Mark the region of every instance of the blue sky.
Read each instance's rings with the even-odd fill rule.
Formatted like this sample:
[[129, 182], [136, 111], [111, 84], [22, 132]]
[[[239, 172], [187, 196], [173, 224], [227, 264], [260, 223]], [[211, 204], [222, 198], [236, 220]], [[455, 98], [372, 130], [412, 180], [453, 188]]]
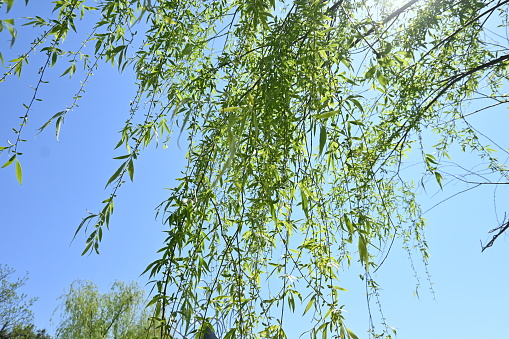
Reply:
[[[174, 186], [185, 164], [185, 151], [174, 143], [167, 149], [151, 147], [141, 154], [135, 168], [135, 181], [123, 186], [116, 202], [110, 230], [104, 236], [100, 255], [81, 256], [84, 246], [84, 237], [81, 233], [71, 245], [71, 240], [80, 221], [89, 211], [96, 212], [109, 193], [103, 186], [120, 163], [112, 158], [123, 153], [114, 149], [135, 91], [133, 74], [128, 71], [121, 75], [109, 65], [103, 65], [92, 78], [78, 107], [68, 114], [57, 142], [52, 126], [39, 135], [36, 131], [50, 116], [66, 107], [79, 87], [78, 80], [49, 76], [50, 83], [42, 86], [40, 97], [44, 100], [34, 105], [24, 137], [28, 140], [21, 145], [23, 174], [23, 186], [18, 185], [12, 166], [0, 170], [0, 235], [0, 264], [7, 264], [21, 275], [28, 271], [30, 279], [23, 291], [31, 296], [40, 298], [33, 307], [36, 326], [54, 332], [50, 319], [59, 302], [57, 298], [77, 279], [95, 281], [103, 292], [116, 280], [137, 281], [144, 287], [148, 278], [139, 275], [149, 263], [158, 258], [157, 252], [164, 239], [164, 225], [154, 218], [156, 206], [168, 196], [165, 188]], [[436, 299], [429, 291], [429, 282], [418, 256], [414, 258], [420, 281], [420, 300], [413, 295], [417, 283], [405, 252], [396, 247], [377, 274], [382, 289], [380, 298], [387, 323], [398, 330], [398, 338], [408, 339], [441, 338], [508, 338], [505, 313], [509, 300], [505, 282], [509, 280], [507, 239], [504, 235], [486, 252], [480, 253], [480, 242], [489, 240], [488, 230], [497, 226], [504, 215], [507, 190], [506, 186], [485, 186], [460, 195], [427, 212], [430, 253], [429, 272]], [[13, 138], [12, 128], [21, 122], [18, 117], [25, 113], [22, 104], [28, 102], [33, 92], [30, 87], [38, 75], [37, 55], [20, 78], [12, 77], [0, 84], [0, 147]], [[354, 272], [346, 272], [343, 286], [350, 291], [344, 293], [348, 322], [361, 339], [368, 324], [368, 317], [362, 283]], [[498, 107], [473, 118], [478, 128], [502, 145], [507, 145], [508, 112]], [[450, 180], [443, 193], [431, 188], [420, 197], [425, 209], [468, 187]], [[8, 35], [0, 32], [0, 48], [6, 60], [12, 59], [31, 40], [23, 36], [32, 32], [24, 27], [13, 50], [9, 50]], [[36, 15], [49, 15], [49, 2], [33, 2], [27, 10], [21, 3], [8, 16], [0, 12], [0, 18]], [[454, 159], [472, 167], [476, 160], [462, 153]], [[53, 69], [52, 74], [63, 73], [60, 69]], [[292, 326], [299, 327], [296, 316]], [[3, 153], [0, 163], [8, 159]]]

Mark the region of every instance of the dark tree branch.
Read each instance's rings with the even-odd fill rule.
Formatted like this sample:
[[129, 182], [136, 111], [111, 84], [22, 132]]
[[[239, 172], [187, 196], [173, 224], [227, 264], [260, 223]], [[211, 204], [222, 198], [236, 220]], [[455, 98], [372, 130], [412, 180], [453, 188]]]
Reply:
[[498, 227], [489, 231], [489, 233], [497, 232], [492, 238], [486, 245], [482, 245], [482, 241], [481, 244], [481, 252], [483, 252], [488, 248], [492, 246], [498, 237], [504, 233], [508, 228], [509, 230], [509, 221], [504, 221], [501, 226]]
[[432, 107], [445, 92], [456, 83], [470, 75], [478, 71], [485, 69], [503, 62], [509, 59], [509, 54], [507, 54], [480, 65], [467, 71], [462, 72], [456, 75], [445, 80], [447, 83], [433, 99], [424, 107], [423, 111], [425, 111]]
[[[407, 3], [398, 9], [393, 12], [383, 20], [381, 24], [383, 25], [395, 18], [397, 17], [405, 11], [410, 7], [420, 0], [412, 0]], [[371, 28], [359, 38], [354, 42], [352, 44], [350, 47], [351, 48], [355, 47], [361, 40], [364, 40], [376, 30], [376, 26], [374, 26]]]
[[476, 22], [482, 17], [488, 14], [492, 13], [498, 8], [505, 4], [509, 3], [509, 0], [505, 0], [490, 8], [484, 12], [478, 15], [466, 23], [446, 38], [432, 48], [423, 55], [420, 59], [422, 60], [427, 56], [434, 50], [443, 45], [447, 43], [459, 33], [469, 26]]

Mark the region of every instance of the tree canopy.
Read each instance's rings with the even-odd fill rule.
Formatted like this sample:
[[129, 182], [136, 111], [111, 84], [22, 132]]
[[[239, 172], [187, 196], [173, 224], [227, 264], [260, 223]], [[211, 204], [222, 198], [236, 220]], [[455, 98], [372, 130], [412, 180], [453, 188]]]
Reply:
[[[307, 313], [310, 320], [308, 330], [312, 338], [328, 334], [338, 338], [357, 338], [344, 321], [341, 276], [345, 269], [358, 265], [370, 302], [376, 303], [379, 288], [373, 276], [396, 243], [426, 262], [428, 255], [424, 232], [425, 223], [417, 196], [420, 189], [429, 187], [447, 190], [447, 183], [460, 180], [467, 187], [507, 184], [506, 149], [479, 131], [470, 118], [508, 103], [504, 89], [507, 79], [507, 0], [412, 0], [407, 2], [358, 0], [296, 0], [292, 1], [240, 0], [105, 0], [101, 1], [55, 0], [53, 18], [27, 17], [26, 24], [42, 30], [40, 35], [23, 54], [9, 62], [0, 82], [24, 75], [23, 70], [34, 52], [45, 54], [31, 100], [25, 107], [11, 142], [0, 147], [7, 156], [3, 167], [14, 167], [18, 181], [22, 183], [22, 153], [28, 120], [48, 73], [64, 64], [62, 75], [81, 79], [66, 109], [49, 116], [41, 131], [54, 123], [57, 139], [65, 119], [71, 119], [90, 77], [105, 63], [135, 72], [138, 91], [127, 112], [117, 112], [122, 127], [117, 148], [125, 149], [118, 168], [107, 181], [109, 192], [100, 211], [87, 215], [76, 231], [88, 233], [84, 253], [99, 252], [99, 245], [114, 209], [114, 201], [127, 179], [134, 180], [137, 158], [149, 144], [167, 145], [171, 135], [187, 148], [187, 167], [157, 212], [168, 228], [159, 259], [148, 265], [146, 272], [154, 282], [153, 320], [167, 336], [181, 339], [221, 322], [221, 338], [285, 338], [284, 318], [293, 312]], [[371, 337], [393, 337], [393, 331], [381, 317], [381, 327], [373, 322], [368, 330]], [[475, 170], [461, 167], [461, 153], [473, 154], [479, 161]], [[0, 25], [15, 41], [17, 22], [5, 18]], [[509, 227], [505, 222], [494, 229], [494, 239]], [[0, 4], [9, 10], [15, 1], [3, 0]], [[455, 165], [453, 171], [442, 165], [451, 162]], [[70, 40], [83, 42], [72, 47]]]
[[33, 314], [30, 308], [37, 298], [27, 299], [27, 294], [20, 293], [19, 289], [25, 285], [28, 279], [27, 275], [21, 278], [13, 279], [12, 276], [16, 271], [6, 265], [0, 265], [0, 339], [15, 339], [19, 338], [28, 339], [50, 339], [44, 330], [35, 330], [33, 323]]
[[56, 333], [56, 338], [68, 339], [102, 339], [106, 338], [125, 339], [156, 338], [150, 325], [148, 312], [145, 308], [144, 292], [140, 290], [136, 284], [127, 284], [120, 282], [114, 283], [108, 293], [100, 294], [97, 287], [94, 283], [77, 281], [71, 285], [68, 292], [61, 297], [62, 301], [60, 308], [60, 321]]
[[31, 322], [34, 317], [30, 308], [36, 299], [35, 298], [27, 299], [27, 295], [19, 292], [19, 289], [25, 285], [28, 278], [27, 277], [19, 278], [13, 281], [12, 276], [15, 272], [14, 269], [9, 268], [7, 265], [0, 265], [0, 332], [10, 332], [17, 326], [27, 324]]

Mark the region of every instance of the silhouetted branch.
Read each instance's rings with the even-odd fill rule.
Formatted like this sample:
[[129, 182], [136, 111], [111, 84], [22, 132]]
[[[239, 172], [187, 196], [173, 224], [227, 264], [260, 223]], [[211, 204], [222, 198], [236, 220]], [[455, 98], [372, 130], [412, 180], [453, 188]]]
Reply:
[[509, 221], [505, 221], [505, 217], [504, 220], [501, 226], [498, 227], [489, 231], [489, 233], [497, 232], [492, 238], [486, 245], [482, 245], [482, 242], [481, 245], [482, 249], [481, 252], [482, 252], [493, 245], [497, 238], [501, 235], [508, 229], [509, 229]]

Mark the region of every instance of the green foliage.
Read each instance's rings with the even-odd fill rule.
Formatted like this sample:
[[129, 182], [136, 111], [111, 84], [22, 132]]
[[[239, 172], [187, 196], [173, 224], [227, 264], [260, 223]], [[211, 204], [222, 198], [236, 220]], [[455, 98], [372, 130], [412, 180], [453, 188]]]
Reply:
[[134, 284], [125, 284], [119, 281], [113, 284], [110, 291], [104, 294], [100, 294], [96, 285], [91, 282], [78, 282], [72, 284], [68, 293], [62, 296], [61, 318], [57, 328], [56, 338], [83, 339], [102, 339], [111, 338], [122, 339], [155, 338], [151, 331], [143, 292]]
[[6, 265], [0, 265], [0, 339], [50, 339], [50, 336], [43, 330], [36, 330], [32, 322], [33, 318], [33, 314], [30, 308], [37, 298], [28, 299], [25, 294], [19, 293], [19, 289], [25, 285], [28, 279], [27, 276], [21, 278], [13, 279], [12, 275], [16, 272]]
[[[69, 108], [54, 114], [40, 130], [46, 129], [55, 119], [57, 139], [66, 114], [76, 107], [84, 85], [99, 63], [113, 63], [120, 71], [132, 66], [138, 88], [117, 146], [127, 148], [120, 165], [105, 184], [111, 191], [100, 212], [88, 215], [76, 230], [90, 229], [83, 254], [98, 250], [104, 226], [108, 228], [115, 198], [127, 175], [133, 180], [136, 157], [149, 145], [168, 138], [174, 130], [186, 139], [188, 167], [158, 211], [168, 229], [159, 259], [148, 265], [146, 272], [154, 282], [153, 319], [162, 336], [188, 337], [196, 333], [196, 324], [223, 318], [226, 338], [286, 338], [283, 319], [298, 311], [312, 316], [308, 331], [311, 337], [358, 338], [347, 326], [343, 313], [341, 277], [350, 266], [359, 265], [369, 300], [378, 295], [378, 286], [371, 275], [380, 267], [394, 243], [420, 254], [425, 265], [428, 254], [414, 180], [424, 184], [430, 176], [444, 191], [449, 179], [441, 167], [450, 150], [459, 149], [477, 154], [486, 168], [507, 180], [507, 171], [488, 145], [484, 144], [464, 112], [472, 100], [481, 98], [498, 106], [509, 102], [501, 87], [508, 82], [506, 41], [496, 43], [497, 33], [489, 34], [494, 26], [506, 30], [508, 1], [413, 0], [398, 9], [389, 1], [323, 0], [267, 1], [214, 0], [208, 1], [107, 0], [94, 3], [76, 0], [54, 1], [56, 19], [29, 18], [27, 24], [45, 29], [30, 50], [11, 61], [1, 81], [22, 73], [33, 50], [47, 54], [34, 95], [35, 99], [46, 70], [66, 60], [71, 65], [61, 74], [84, 79]], [[20, 152], [21, 136], [33, 103], [28, 104], [16, 130], [14, 142], [0, 148], [10, 156], [4, 167], [16, 161], [16, 174], [21, 184]], [[92, 298], [84, 304], [80, 293], [70, 292], [69, 314], [87, 314], [72, 307], [90, 307], [93, 315], [100, 307], [97, 291], [84, 285], [83, 293]], [[382, 317], [382, 328], [371, 325], [369, 336], [390, 338], [395, 334]], [[62, 43], [69, 35], [83, 37], [83, 47], [73, 51], [64, 51]], [[419, 165], [418, 178], [409, 178], [403, 171], [410, 158]], [[76, 21], [95, 20], [92, 32], [79, 32]], [[93, 336], [104, 334], [106, 326], [87, 325]], [[10, 21], [1, 22], [14, 39]], [[142, 42], [135, 35], [143, 31]]]
[[35, 330], [34, 325], [30, 324], [31, 325], [17, 325], [9, 331], [0, 331], [0, 339], [51, 339], [50, 335], [47, 334], [45, 330]]
[[30, 308], [37, 298], [27, 299], [27, 295], [19, 293], [19, 289], [25, 285], [28, 279], [28, 277], [13, 279], [12, 275], [16, 272], [6, 265], [0, 265], [0, 330], [4, 332], [12, 332], [16, 328], [20, 326], [25, 326], [31, 323], [33, 316], [32, 312]]

